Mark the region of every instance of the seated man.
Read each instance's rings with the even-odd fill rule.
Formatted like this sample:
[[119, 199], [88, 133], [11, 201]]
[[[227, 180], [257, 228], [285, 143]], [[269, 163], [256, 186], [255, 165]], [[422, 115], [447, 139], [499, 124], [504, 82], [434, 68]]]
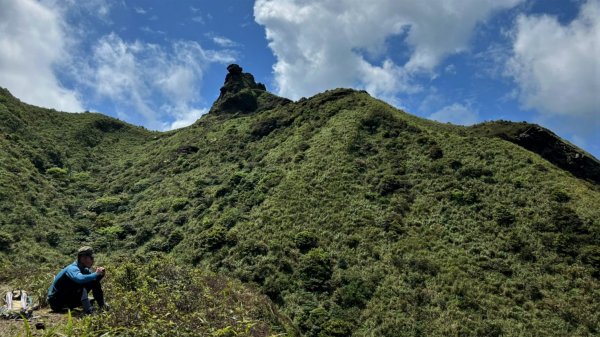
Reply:
[[77, 260], [60, 271], [56, 276], [48, 291], [48, 302], [52, 310], [59, 312], [65, 309], [71, 309], [82, 306], [85, 314], [90, 314], [94, 311], [87, 294], [91, 291], [100, 308], [104, 309], [105, 305], [103, 293], [100, 282], [105, 274], [105, 269], [101, 267], [96, 268], [95, 273], [90, 270], [94, 262], [94, 256], [93, 249], [87, 245], [78, 250]]

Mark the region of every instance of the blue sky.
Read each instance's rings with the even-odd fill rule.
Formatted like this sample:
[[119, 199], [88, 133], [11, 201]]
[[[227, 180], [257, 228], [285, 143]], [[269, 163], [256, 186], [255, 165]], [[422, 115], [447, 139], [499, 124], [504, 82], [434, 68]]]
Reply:
[[0, 0], [0, 85], [25, 102], [71, 112], [98, 111], [150, 129], [165, 130], [187, 126], [206, 113], [217, 96], [229, 63], [238, 63], [271, 91], [294, 100], [336, 87], [351, 87], [367, 90], [370, 94], [418, 116], [464, 125], [499, 119], [539, 123], [600, 158], [600, 0], [376, 0], [224, 0], [218, 1]]

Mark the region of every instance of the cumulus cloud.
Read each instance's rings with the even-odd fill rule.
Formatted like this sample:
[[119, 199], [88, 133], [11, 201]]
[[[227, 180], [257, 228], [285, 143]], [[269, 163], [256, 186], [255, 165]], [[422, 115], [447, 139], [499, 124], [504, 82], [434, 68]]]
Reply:
[[[108, 24], [111, 5], [105, 0], [78, 1], [74, 0], [8, 0], [0, 2], [0, 85], [6, 87], [16, 96], [31, 104], [73, 112], [81, 111], [90, 104], [101, 102], [113, 104], [117, 116], [127, 121], [144, 125], [149, 128], [163, 130], [185, 126], [194, 122], [206, 109], [196, 107], [200, 102], [199, 94], [204, 72], [210, 64], [231, 62], [235, 59], [231, 51], [225, 50], [219, 51], [203, 49], [198, 43], [191, 41], [179, 41], [158, 45], [139, 41], [127, 42], [113, 32], [94, 41], [86, 41], [93, 46], [91, 50], [81, 49], [89, 36], [82, 27], [85, 18], [92, 14], [99, 15], [102, 22]], [[66, 80], [74, 89], [65, 87], [60, 79]]]
[[513, 34], [513, 43], [512, 54], [507, 63], [507, 74], [513, 78], [518, 87], [517, 95], [524, 106], [539, 112], [535, 121], [560, 133], [574, 143], [592, 151], [597, 155], [600, 151], [600, 63], [600, 0], [590, 0], [582, 4], [578, 16], [568, 24], [562, 24], [554, 17], [545, 15], [539, 16], [519, 16]]
[[[421, 2], [406, 0], [382, 0], [377, 2], [357, 0], [256, 0], [254, 7], [255, 21], [264, 26], [269, 44], [277, 59], [274, 69], [276, 84], [281, 95], [297, 98], [335, 87], [362, 87], [379, 96], [393, 95], [399, 92], [411, 92], [419, 89], [411, 79], [418, 74], [432, 74], [445, 56], [467, 49], [470, 36], [475, 26], [484, 21], [496, 10], [510, 8], [523, 0], [458, 0], [454, 1], [436, 0]], [[389, 41], [390, 37], [399, 37], [403, 48], [409, 53], [409, 59], [403, 64], [396, 64], [394, 56], [388, 54]], [[379, 58], [380, 62], [368, 61]]]
[[478, 114], [471, 109], [467, 106], [462, 104], [454, 103], [454, 104], [446, 106], [429, 116], [430, 119], [436, 120], [440, 122], [444, 122], [461, 125], [471, 125], [477, 123], [478, 119]]
[[101, 38], [93, 50], [93, 57], [83, 77], [88, 85], [99, 97], [108, 99], [114, 104], [120, 117], [131, 120], [137, 117], [149, 128], [162, 130], [189, 125], [206, 110], [193, 107], [199, 100], [199, 88], [205, 68], [212, 63], [225, 63], [235, 61], [230, 52], [205, 50], [197, 43], [192, 41], [178, 41], [167, 47], [138, 41], [126, 42], [114, 33]]
[[69, 39], [65, 31], [63, 17], [60, 12], [54, 10], [35, 0], [9, 0], [0, 2], [0, 85], [6, 87], [16, 96], [29, 103], [66, 111], [84, 111], [83, 106], [77, 93], [73, 90], [64, 87], [55, 74], [55, 69], [66, 64], [69, 59], [68, 51]]
[[582, 122], [594, 123], [598, 132], [600, 124], [600, 1], [591, 0], [583, 4], [577, 18], [567, 25], [563, 25], [553, 16], [520, 16], [517, 21], [514, 36], [512, 55], [508, 62], [508, 75], [513, 77], [520, 90], [520, 100], [527, 108], [532, 108], [549, 117], [566, 117], [577, 118]]

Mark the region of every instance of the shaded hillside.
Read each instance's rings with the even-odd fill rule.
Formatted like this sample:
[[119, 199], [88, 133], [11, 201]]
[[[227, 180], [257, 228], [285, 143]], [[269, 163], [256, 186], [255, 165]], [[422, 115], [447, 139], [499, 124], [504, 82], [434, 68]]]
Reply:
[[474, 135], [479, 135], [489, 137], [496, 137], [507, 140], [538, 154], [550, 162], [565, 170], [570, 172], [576, 177], [589, 180], [600, 185], [600, 161], [584, 151], [566, 142], [549, 130], [536, 125], [523, 122], [519, 123], [504, 121], [498, 122], [488, 122], [472, 126], [469, 131]]
[[[51, 251], [59, 257], [74, 250], [81, 242], [90, 243], [109, 256], [125, 253], [143, 256], [170, 254], [183, 263], [215, 271], [256, 285], [269, 296], [306, 336], [482, 336], [594, 335], [599, 332], [600, 192], [598, 184], [578, 179], [535, 153], [501, 138], [476, 136], [460, 128], [422, 120], [398, 110], [362, 92], [346, 89], [333, 90], [293, 103], [264, 91], [240, 71], [239, 76], [229, 76], [213, 109], [190, 127], [156, 136], [140, 133], [139, 143], [124, 148], [115, 142], [117, 156], [94, 165], [104, 165], [87, 180], [98, 188], [90, 191], [73, 179], [59, 179], [50, 174], [37, 173], [16, 192], [23, 207], [46, 215], [29, 226], [19, 226], [5, 217], [0, 230], [12, 235], [22, 230], [22, 243], [10, 243], [0, 255], [5, 263], [23, 262], [25, 257], [41, 258]], [[247, 91], [258, 103], [262, 96], [273, 104], [235, 110], [235, 103], [222, 110], [223, 100]], [[60, 202], [48, 197], [34, 204], [25, 197], [32, 188], [42, 193], [59, 189], [67, 191], [70, 199]], [[25, 152], [20, 160], [33, 169]], [[50, 227], [58, 240], [47, 234]], [[69, 120], [76, 115], [60, 115]]]

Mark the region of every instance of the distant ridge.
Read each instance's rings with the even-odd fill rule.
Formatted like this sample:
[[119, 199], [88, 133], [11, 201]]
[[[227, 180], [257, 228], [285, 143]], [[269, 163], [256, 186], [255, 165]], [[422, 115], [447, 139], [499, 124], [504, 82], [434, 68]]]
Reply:
[[600, 184], [600, 162], [590, 154], [565, 141], [549, 130], [538, 125], [522, 122], [497, 121], [479, 124], [470, 127], [473, 134], [489, 137], [496, 137], [507, 140], [533, 152], [538, 154], [550, 162], [580, 178]]

